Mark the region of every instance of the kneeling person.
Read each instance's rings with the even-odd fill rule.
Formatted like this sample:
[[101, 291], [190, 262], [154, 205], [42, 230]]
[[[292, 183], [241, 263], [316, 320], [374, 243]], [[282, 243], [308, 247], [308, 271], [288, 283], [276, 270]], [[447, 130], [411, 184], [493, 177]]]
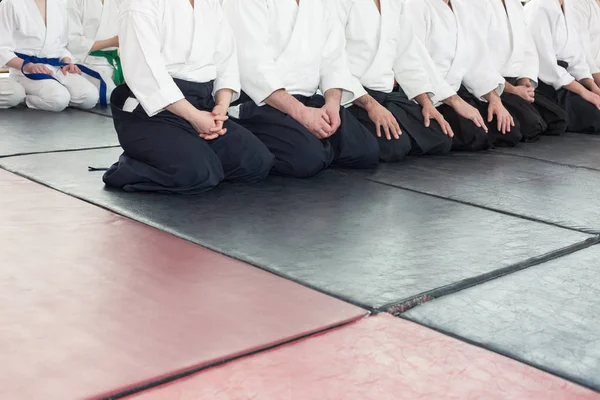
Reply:
[[99, 100], [98, 90], [81, 75], [80, 66], [73, 63], [71, 55], [67, 48], [68, 35], [67, 26], [67, 12], [65, 4], [60, 0], [5, 0], [0, 3], [0, 65], [10, 66], [10, 76], [24, 88], [26, 93], [26, 104], [31, 108], [49, 111], [62, 111], [68, 106], [86, 109], [93, 108]]
[[[240, 124], [246, 127], [264, 142], [276, 158], [273, 172], [280, 175], [303, 178], [312, 176], [332, 165], [354, 168], [372, 168], [378, 164], [379, 152], [377, 141], [360, 122], [340, 105], [363, 95], [365, 90], [354, 94], [354, 79], [348, 68], [344, 47], [343, 33], [338, 22], [321, 0], [246, 0], [224, 0], [224, 10], [237, 39], [242, 84], [242, 88], [252, 101], [243, 102], [237, 110]], [[316, 93], [320, 89], [324, 97]]]
[[243, 182], [257, 182], [269, 174], [274, 158], [265, 146], [251, 133], [228, 119], [226, 114], [233, 96], [240, 92], [239, 75], [234, 38], [224, 19], [217, 0], [129, 0], [122, 4], [119, 32], [120, 44], [123, 51], [122, 63], [126, 84], [118, 86], [112, 94], [111, 105], [115, 128], [124, 153], [103, 177], [105, 184], [129, 191], [155, 191], [168, 193], [195, 194], [209, 190], [224, 180]]
[[[419, 42], [414, 35], [408, 18], [403, 12], [403, 4], [399, 2], [387, 2], [382, 10], [380, 0], [329, 0], [340, 19], [346, 35], [346, 51], [351, 71], [369, 93], [356, 100], [350, 110], [378, 139], [380, 147], [380, 159], [389, 162], [401, 160], [405, 155], [444, 154], [451, 150], [453, 132], [449, 125], [435, 107], [430, 97], [434, 92], [434, 88], [426, 71], [422, 54], [419, 50]], [[399, 84], [399, 89], [394, 92], [394, 77]]]

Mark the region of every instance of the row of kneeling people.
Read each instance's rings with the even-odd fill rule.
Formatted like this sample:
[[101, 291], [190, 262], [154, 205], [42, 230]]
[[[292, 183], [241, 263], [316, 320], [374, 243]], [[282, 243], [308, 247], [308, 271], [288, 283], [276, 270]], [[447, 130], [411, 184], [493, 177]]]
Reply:
[[[452, 149], [474, 151], [497, 146], [510, 146], [566, 131], [600, 134], [600, 0], [530, 0], [525, 7], [516, 0], [68, 0], [5, 0], [0, 3], [0, 64], [9, 64], [13, 81], [2, 81], [2, 86], [22, 85], [29, 107], [47, 109], [60, 98], [63, 106], [89, 107], [109, 95], [115, 126], [124, 154], [104, 175], [104, 183], [130, 191], [155, 191], [192, 194], [206, 191], [224, 180], [254, 182], [272, 174], [295, 177], [310, 177], [332, 165], [353, 168], [374, 168], [379, 161], [394, 162], [408, 155], [443, 154]], [[23, 90], [2, 88], [0, 99]]]

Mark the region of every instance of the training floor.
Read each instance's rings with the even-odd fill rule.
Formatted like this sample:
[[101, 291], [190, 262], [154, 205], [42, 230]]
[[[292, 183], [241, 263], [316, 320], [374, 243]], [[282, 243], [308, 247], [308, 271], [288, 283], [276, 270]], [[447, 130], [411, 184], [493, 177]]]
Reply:
[[0, 112], [0, 399], [82, 399], [113, 398], [187, 400], [289, 400], [600, 399], [600, 137], [573, 134], [542, 138], [541, 142], [476, 154], [457, 153], [442, 157], [416, 158], [370, 171], [327, 170], [309, 181], [272, 177], [257, 185], [224, 184], [209, 193], [190, 197], [116, 191], [103, 187], [100, 168], [107, 168], [121, 154], [111, 120], [102, 109], [91, 113], [69, 109], [58, 115], [18, 108]]

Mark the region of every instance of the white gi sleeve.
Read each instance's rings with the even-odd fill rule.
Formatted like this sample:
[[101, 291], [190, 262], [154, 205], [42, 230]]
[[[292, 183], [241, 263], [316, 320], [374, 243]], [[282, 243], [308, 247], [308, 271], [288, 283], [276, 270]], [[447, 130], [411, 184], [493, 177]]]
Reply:
[[159, 113], [166, 107], [184, 98], [182, 93], [169, 74], [161, 54], [161, 45], [158, 21], [160, 17], [159, 7], [156, 0], [130, 0], [123, 3], [119, 25], [119, 35], [121, 54], [121, 59], [125, 80], [148, 115], [153, 116]]
[[539, 75], [540, 80], [552, 86], [557, 90], [569, 84], [575, 80], [564, 67], [559, 66], [553, 44], [554, 33], [552, 32], [553, 22], [545, 9], [539, 7], [536, 12], [527, 19], [528, 26], [537, 49], [539, 57], [540, 70]]
[[404, 3], [406, 8], [405, 13], [411, 17], [411, 24], [414, 36], [420, 41], [421, 46], [418, 46], [418, 50], [424, 63], [424, 67], [433, 86], [433, 93], [434, 95], [431, 99], [436, 106], [441, 104], [442, 101], [452, 96], [456, 95], [456, 91], [448, 84], [440, 72], [428, 51], [426, 44], [428, 40], [428, 33], [431, 21], [429, 10], [423, 0], [408, 0]]
[[415, 36], [410, 19], [410, 15], [403, 10], [399, 23], [399, 36], [396, 38], [397, 42], [397, 47], [396, 58], [394, 62], [394, 72], [396, 80], [409, 99], [414, 99], [416, 96], [427, 93], [431, 99], [435, 97], [435, 90], [433, 85], [425, 68], [425, 62], [418, 47], [424, 48], [423, 43]]
[[89, 54], [95, 42], [95, 41], [84, 36], [83, 18], [84, 4], [83, 0], [68, 0], [67, 6], [68, 16], [68, 49], [78, 61], [83, 61]]
[[235, 38], [228, 23], [225, 19], [222, 11], [218, 3], [215, 9], [218, 21], [219, 30], [216, 35], [217, 39], [216, 49], [214, 57], [214, 61], [217, 69], [217, 76], [214, 84], [213, 97], [219, 89], [231, 89], [234, 93], [232, 101], [238, 100], [241, 91], [240, 74], [238, 63], [236, 44]]
[[360, 83], [357, 86], [357, 80], [352, 74], [350, 70], [346, 52], [346, 42], [344, 32], [338, 18], [332, 16], [329, 9], [324, 6], [323, 24], [327, 29], [326, 39], [324, 44], [320, 69], [320, 83], [319, 87], [322, 93], [326, 93], [330, 89], [342, 89], [342, 104], [347, 104], [365, 95], [366, 92]]
[[13, 36], [13, 32], [15, 32], [17, 28], [14, 16], [14, 10], [11, 1], [0, 2], [0, 66], [4, 65], [9, 61], [16, 57], [15, 52], [14, 54], [15, 46]]
[[524, 49], [525, 51], [523, 68], [518, 78], [529, 78], [534, 88], [538, 86], [538, 80], [540, 64], [540, 60], [538, 54], [535, 43], [529, 30], [525, 27], [523, 31], [524, 37], [520, 39], [525, 40]]
[[590, 24], [600, 24], [600, 21], [591, 21], [592, 11], [590, 8], [591, 4], [587, 2], [572, 2], [570, 10], [572, 18], [576, 25], [579, 35], [580, 42], [585, 52], [587, 63], [592, 74], [600, 73], [600, 66], [596, 61], [593, 55], [590, 36]]
[[269, 51], [268, 46], [269, 29], [267, 4], [262, 0], [226, 0], [223, 5], [229, 24], [234, 33], [237, 43], [237, 53], [239, 61], [240, 74], [242, 89], [258, 106], [264, 105], [264, 100], [276, 91], [285, 88], [282, 78], [278, 74], [275, 60]]

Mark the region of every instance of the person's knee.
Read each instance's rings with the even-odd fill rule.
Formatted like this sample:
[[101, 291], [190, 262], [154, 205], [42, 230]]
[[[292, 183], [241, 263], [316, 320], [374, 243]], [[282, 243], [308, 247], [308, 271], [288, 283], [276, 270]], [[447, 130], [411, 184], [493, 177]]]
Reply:
[[41, 90], [37, 95], [40, 101], [36, 103], [34, 108], [46, 111], [55, 112], [60, 112], [67, 108], [71, 100], [70, 92], [65, 87], [58, 83], [54, 82], [48, 82], [53, 84], [51, 84]]
[[355, 156], [356, 162], [354, 168], [363, 168], [365, 169], [374, 168], [378, 165], [380, 158], [380, 146], [377, 140], [371, 135], [367, 133], [360, 149], [356, 149], [359, 151]]
[[[286, 160], [278, 160], [279, 167], [279, 171], [285, 175], [297, 178], [310, 178], [329, 167], [330, 162], [324, 154], [322, 149], [315, 149], [311, 147], [306, 147], [297, 151]], [[283, 168], [281, 164], [285, 165]]]
[[430, 155], [444, 155], [450, 152], [452, 147], [452, 138], [440, 131], [437, 144], [427, 151], [425, 154]]
[[411, 151], [411, 143], [410, 139], [406, 133], [403, 133], [398, 139], [394, 139], [388, 140], [387, 138], [383, 137], [377, 139], [378, 143], [379, 151], [379, 159], [384, 162], [390, 163], [391, 162], [397, 162], [403, 160]]
[[25, 100], [26, 94], [24, 88], [20, 85], [15, 82], [11, 87], [11, 93], [7, 96], [6, 101], [6, 106], [10, 108], [10, 107], [14, 107], [20, 104]]
[[75, 104], [78, 108], [85, 109], [90, 109], [96, 106], [99, 100], [100, 95], [98, 90], [93, 85], [89, 84], [79, 89], [76, 94], [72, 94], [71, 102]]
[[275, 161], [275, 157], [271, 153], [260, 141], [259, 145], [254, 147], [246, 157], [244, 157], [240, 167], [242, 170], [242, 176], [239, 180], [251, 183], [260, 181], [266, 178], [270, 173]]

